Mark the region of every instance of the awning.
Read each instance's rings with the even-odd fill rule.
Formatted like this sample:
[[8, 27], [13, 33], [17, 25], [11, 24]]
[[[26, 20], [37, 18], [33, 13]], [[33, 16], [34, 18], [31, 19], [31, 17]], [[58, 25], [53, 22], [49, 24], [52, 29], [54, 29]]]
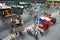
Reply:
[[11, 10], [11, 7], [6, 5], [4, 4], [6, 3], [0, 3], [0, 9], [5, 9], [10, 8]]

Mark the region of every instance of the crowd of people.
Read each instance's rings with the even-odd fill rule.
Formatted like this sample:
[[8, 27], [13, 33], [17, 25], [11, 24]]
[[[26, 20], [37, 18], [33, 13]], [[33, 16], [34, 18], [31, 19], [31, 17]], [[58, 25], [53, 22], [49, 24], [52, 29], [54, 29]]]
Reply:
[[[9, 18], [9, 21], [11, 24], [10, 30], [11, 34], [15, 34], [16, 36], [19, 35], [20, 36], [24, 34], [25, 28], [24, 24], [24, 20], [22, 20], [20, 13], [19, 15], [18, 13], [17, 18], [12, 17], [14, 18]], [[34, 6], [33, 6], [31, 8], [25, 7], [23, 13], [23, 14], [27, 13], [34, 17], [34, 22], [37, 18], [37, 13], [34, 12], [35, 7], [33, 7], [36, 6], [34, 4], [34, 3], [32, 4], [34, 5]], [[18, 30], [18, 26], [20, 26], [19, 28]], [[36, 26], [36, 25], [35, 24], [35, 26]], [[34, 27], [34, 29], [35, 29], [35, 28]]]

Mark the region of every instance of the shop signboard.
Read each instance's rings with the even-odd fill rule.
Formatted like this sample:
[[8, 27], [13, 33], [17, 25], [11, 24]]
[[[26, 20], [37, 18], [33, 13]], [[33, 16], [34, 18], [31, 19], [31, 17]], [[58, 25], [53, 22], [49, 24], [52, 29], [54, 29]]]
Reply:
[[26, 2], [19, 2], [20, 7], [21, 6], [25, 6], [30, 7], [30, 3]]

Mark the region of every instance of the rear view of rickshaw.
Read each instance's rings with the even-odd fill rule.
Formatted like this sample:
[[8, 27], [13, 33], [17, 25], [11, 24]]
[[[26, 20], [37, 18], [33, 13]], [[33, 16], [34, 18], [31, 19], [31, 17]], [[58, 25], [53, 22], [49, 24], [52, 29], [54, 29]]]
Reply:
[[31, 25], [29, 28], [28, 26], [27, 33], [33, 36], [38, 37], [38, 33], [37, 26]]

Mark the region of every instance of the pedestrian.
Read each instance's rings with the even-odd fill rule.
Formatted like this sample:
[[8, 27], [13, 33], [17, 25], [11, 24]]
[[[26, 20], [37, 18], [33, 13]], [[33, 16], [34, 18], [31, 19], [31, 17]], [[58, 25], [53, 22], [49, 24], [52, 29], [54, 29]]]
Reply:
[[16, 19], [15, 20], [15, 24], [17, 27], [20, 23], [20, 20]]
[[15, 33], [17, 36], [18, 32], [18, 31], [19, 30], [15, 29]]
[[21, 31], [19, 31], [19, 36], [22, 36], [23, 35]]
[[11, 25], [10, 30], [11, 33], [13, 33], [13, 29], [14, 27], [15, 26]]
[[46, 15], [46, 12], [44, 12], [44, 15]]
[[34, 19], [35, 22], [37, 19], [37, 13], [35, 13], [34, 15], [33, 13]]
[[23, 35], [25, 27], [22, 25], [19, 32], [20, 35]]

